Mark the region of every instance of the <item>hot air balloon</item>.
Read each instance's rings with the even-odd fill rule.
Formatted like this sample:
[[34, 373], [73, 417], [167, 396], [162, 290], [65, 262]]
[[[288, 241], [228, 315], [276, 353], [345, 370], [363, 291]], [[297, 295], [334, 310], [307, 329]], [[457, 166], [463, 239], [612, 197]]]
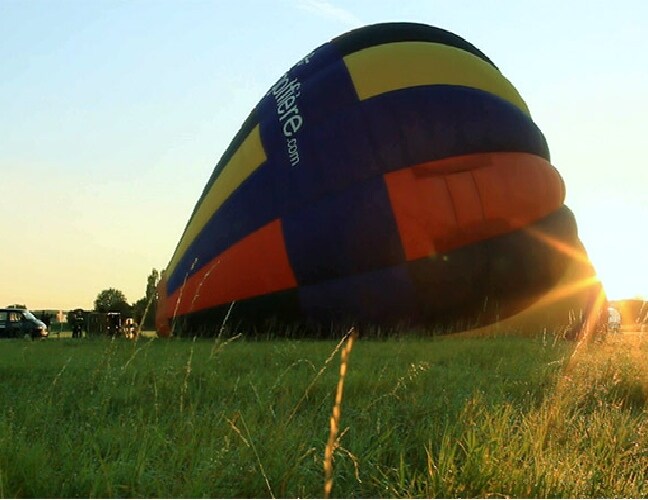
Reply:
[[551, 292], [563, 308], [586, 307], [597, 293], [593, 270], [579, 241], [574, 216], [564, 204], [565, 187], [559, 172], [552, 166], [546, 141], [517, 90], [481, 51], [454, 33], [423, 24], [387, 23], [363, 27], [342, 35], [312, 51], [280, 77], [251, 112], [217, 164], [198, 201], [158, 287], [157, 333], [166, 337], [180, 321], [184, 331], [216, 333], [223, 319], [247, 322], [279, 321], [324, 324], [349, 321], [381, 325], [409, 324], [458, 326], [464, 320], [475, 325], [489, 325], [530, 310]]

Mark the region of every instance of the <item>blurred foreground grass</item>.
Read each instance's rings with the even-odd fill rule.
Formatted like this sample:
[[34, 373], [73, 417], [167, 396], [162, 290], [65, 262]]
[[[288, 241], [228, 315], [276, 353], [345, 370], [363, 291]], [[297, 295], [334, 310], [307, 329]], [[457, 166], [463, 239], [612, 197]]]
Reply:
[[[0, 497], [322, 497], [324, 477], [322, 464], [339, 370], [339, 354], [332, 358], [335, 341], [235, 341], [225, 345], [206, 340], [167, 340], [51, 339], [40, 342], [9, 340], [0, 343]], [[544, 338], [505, 338], [357, 341], [351, 354], [342, 407], [341, 430], [334, 456], [333, 497], [648, 497], [647, 342], [635, 334], [611, 336], [606, 344], [581, 345]]]

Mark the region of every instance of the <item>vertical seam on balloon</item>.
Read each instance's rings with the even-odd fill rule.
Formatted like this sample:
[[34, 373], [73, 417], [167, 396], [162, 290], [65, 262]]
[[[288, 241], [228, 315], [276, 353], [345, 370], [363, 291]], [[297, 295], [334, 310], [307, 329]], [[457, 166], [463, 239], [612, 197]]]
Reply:
[[[398, 136], [398, 143], [400, 147], [404, 161], [403, 164], [406, 165], [412, 165], [412, 160], [409, 147], [409, 143], [407, 139], [407, 135], [403, 132], [402, 127], [402, 121], [398, 120], [395, 128], [397, 132]], [[394, 168], [390, 168], [391, 171]]]
[[[368, 132], [366, 135], [368, 141], [370, 145], [371, 155], [375, 166], [376, 165], [380, 165], [380, 171], [384, 172], [386, 169], [382, 167], [384, 167], [384, 163], [381, 158], [377, 155], [378, 148], [375, 140], [374, 135], [370, 127], [369, 121], [365, 107], [362, 102], [363, 101], [358, 100], [357, 104], [361, 112], [362, 119]], [[357, 97], [357, 90], [356, 95]]]
[[341, 59], [353, 88], [354, 94], [355, 92], [356, 101], [361, 104], [362, 100], [360, 98], [357, 87], [350, 69], [345, 58], [345, 56], [344, 55]]
[[[407, 262], [407, 254], [395, 212], [390, 197], [389, 190], [385, 176], [386, 175], [382, 175], [382, 181], [389, 203], [389, 207], [396, 229], [396, 233], [397, 233], [403, 258], [403, 262]], [[403, 132], [401, 123], [397, 122], [395, 128], [398, 135], [398, 141], [404, 160], [403, 165], [411, 165], [412, 161], [406, 138], [406, 134]], [[392, 171], [391, 167], [383, 171]]]
[[450, 199], [455, 225], [455, 227], [459, 228], [458, 220], [457, 211], [455, 203], [455, 199], [450, 189], [448, 182], [448, 177], [447, 175], [443, 175], [443, 180], [445, 184], [449, 199]]
[[469, 172], [476, 191], [479, 202], [481, 213], [481, 217], [482, 221], [485, 220], [485, 215], [483, 203], [482, 195], [475, 177], [474, 174], [474, 170], [470, 169]]
[[278, 221], [284, 249], [286, 256], [286, 260], [294, 279], [295, 284], [295, 288], [299, 289], [301, 285], [298, 278], [297, 274], [295, 271], [291, 258], [290, 252], [288, 251], [288, 247], [284, 230], [283, 217], [278, 217], [280, 218], [274, 219]]

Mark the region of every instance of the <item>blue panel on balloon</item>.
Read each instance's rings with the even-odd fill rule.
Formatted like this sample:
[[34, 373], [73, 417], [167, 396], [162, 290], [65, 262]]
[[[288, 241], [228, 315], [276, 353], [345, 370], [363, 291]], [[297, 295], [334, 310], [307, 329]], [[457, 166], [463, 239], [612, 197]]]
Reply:
[[393, 321], [403, 318], [415, 319], [418, 315], [416, 295], [405, 266], [397, 266], [320, 283], [299, 288], [299, 298], [302, 309], [308, 316], [317, 319], [355, 320], [359, 317], [372, 322]]
[[396, 265], [404, 262], [404, 253], [383, 178], [374, 178], [340, 193], [321, 199], [297, 212], [285, 216], [282, 220], [285, 241], [289, 259], [299, 285], [370, 271], [377, 268]]
[[546, 142], [539, 128], [522, 112], [512, 104], [496, 96], [480, 90], [456, 86], [436, 85], [411, 88], [379, 95], [362, 103], [370, 136], [385, 172], [424, 162], [460, 155], [483, 152], [514, 151], [525, 152], [548, 158], [549, 154]]
[[367, 273], [300, 287], [299, 296], [302, 309], [309, 317], [321, 320], [341, 320], [362, 318], [372, 322], [393, 321], [404, 318], [415, 320], [418, 316], [416, 295], [404, 264], [374, 271]]

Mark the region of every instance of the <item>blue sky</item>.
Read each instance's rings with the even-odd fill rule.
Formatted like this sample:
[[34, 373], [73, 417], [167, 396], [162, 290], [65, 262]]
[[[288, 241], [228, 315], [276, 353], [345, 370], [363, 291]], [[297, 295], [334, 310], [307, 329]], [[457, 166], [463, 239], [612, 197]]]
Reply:
[[0, 0], [0, 170], [4, 189], [0, 201], [2, 239], [0, 305], [24, 301], [31, 309], [89, 307], [98, 293], [109, 286], [121, 289], [131, 303], [142, 296], [150, 269], [165, 267], [212, 169], [253, 106], [278, 77], [313, 48], [350, 29], [379, 21], [415, 21], [439, 26], [459, 34], [486, 53], [519, 90], [548, 141], [553, 162], [566, 180], [568, 205], [575, 211], [582, 238], [611, 297], [648, 295], [648, 268], [645, 264], [648, 235], [648, 178], [644, 136], [648, 111], [648, 41], [648, 6], [645, 2], [559, 1], [335, 1], [314, 0], [238, 1], [82, 1]]

